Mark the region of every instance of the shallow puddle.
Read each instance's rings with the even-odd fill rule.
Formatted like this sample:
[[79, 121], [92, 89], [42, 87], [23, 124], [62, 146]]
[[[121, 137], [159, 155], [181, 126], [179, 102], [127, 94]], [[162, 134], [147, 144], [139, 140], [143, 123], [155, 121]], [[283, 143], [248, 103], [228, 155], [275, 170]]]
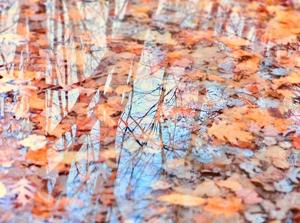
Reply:
[[300, 3], [296, 0], [243, 1], [221, 0], [202, 1], [198, 0], [119, 0], [109, 1], [41, 0], [0, 0], [0, 222], [234, 222], [274, 222], [300, 222], [300, 216], [300, 126]]

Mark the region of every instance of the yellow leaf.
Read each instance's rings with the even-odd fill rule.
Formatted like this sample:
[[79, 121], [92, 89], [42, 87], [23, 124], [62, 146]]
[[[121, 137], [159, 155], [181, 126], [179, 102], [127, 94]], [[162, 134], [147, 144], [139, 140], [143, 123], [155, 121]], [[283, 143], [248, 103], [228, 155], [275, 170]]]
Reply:
[[195, 206], [199, 206], [205, 203], [205, 199], [199, 197], [188, 195], [177, 193], [170, 193], [172, 194], [164, 195], [160, 196], [158, 199], [159, 201], [163, 201], [168, 203], [176, 205], [180, 205], [190, 207]]
[[1, 181], [0, 183], [0, 198], [2, 198], [6, 195], [7, 191], [6, 187], [5, 186]]
[[3, 42], [5, 41], [10, 42], [17, 43], [18, 45], [18, 43], [26, 41], [26, 38], [23, 36], [15, 34], [9, 33], [2, 33], [0, 36], [0, 41]]
[[15, 70], [14, 73], [14, 77], [17, 78], [24, 80], [30, 80], [35, 79], [39, 77], [39, 73], [32, 71], [25, 71]]
[[14, 85], [5, 83], [0, 83], [0, 93], [4, 93], [12, 91], [14, 91], [18, 90], [18, 87]]
[[28, 147], [32, 150], [35, 151], [42, 148], [47, 144], [47, 140], [45, 136], [33, 134], [34, 135], [30, 135], [26, 138], [20, 141], [19, 144], [23, 146]]
[[17, 119], [26, 117], [27, 115], [28, 117], [29, 109], [29, 102], [28, 104], [29, 98], [26, 96], [22, 96], [18, 102], [16, 104], [13, 109], [13, 111]]

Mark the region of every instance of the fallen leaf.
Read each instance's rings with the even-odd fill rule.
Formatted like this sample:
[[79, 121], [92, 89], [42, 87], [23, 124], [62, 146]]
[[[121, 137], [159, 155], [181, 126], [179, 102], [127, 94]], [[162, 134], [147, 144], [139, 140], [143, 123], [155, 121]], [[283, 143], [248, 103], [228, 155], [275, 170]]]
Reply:
[[0, 41], [3, 42], [5, 41], [13, 43], [18, 44], [21, 42], [23, 42], [27, 41], [25, 37], [17, 34], [9, 33], [5, 33], [5, 32], [1, 34], [0, 37]]
[[272, 160], [271, 161], [273, 165], [279, 168], [285, 169], [289, 168], [290, 165], [288, 161], [288, 151], [281, 148], [282, 147], [276, 146], [270, 146], [272, 147], [268, 147], [266, 153], [266, 157], [267, 157]]
[[12, 91], [17, 91], [18, 89], [19, 88], [15, 85], [4, 83], [0, 83], [0, 93], [6, 93]]
[[38, 192], [34, 195], [33, 199], [34, 201], [34, 205], [32, 209], [32, 213], [37, 216], [41, 217], [48, 218], [55, 204], [55, 199], [50, 195], [46, 193]]
[[28, 100], [30, 99], [26, 96], [22, 96], [20, 99], [15, 105], [13, 109], [13, 113], [14, 113], [17, 119], [24, 118], [27, 116], [28, 116], [29, 110], [29, 105]]
[[205, 199], [199, 197], [188, 195], [177, 193], [170, 193], [172, 194], [164, 195], [163, 195], [159, 197], [158, 198], [159, 201], [163, 201], [168, 203], [176, 205], [180, 205], [188, 207], [199, 206], [205, 203]]
[[47, 148], [43, 148], [41, 149], [36, 150], [38, 151], [33, 150], [29, 150], [26, 155], [26, 159], [31, 163], [38, 165], [46, 165], [48, 161], [47, 156]]
[[151, 186], [151, 188], [154, 190], [165, 190], [171, 188], [171, 186], [168, 182], [163, 180], [161, 180], [154, 182]]
[[241, 62], [236, 65], [235, 72], [247, 74], [252, 74], [258, 71], [260, 63], [260, 59], [257, 57], [254, 56], [249, 59], [245, 60]]
[[111, 104], [105, 103], [106, 104], [101, 104], [96, 107], [94, 112], [95, 112], [96, 117], [100, 120], [105, 124], [111, 127], [116, 126], [117, 122], [118, 121], [113, 118], [112, 119], [112, 115], [117, 112]]
[[132, 37], [139, 40], [148, 41], [150, 40], [160, 44], [164, 44], [175, 45], [177, 42], [172, 38], [172, 34], [169, 32], [159, 33], [161, 32], [148, 30], [146, 31], [140, 32], [140, 33]]
[[293, 145], [296, 149], [300, 149], [300, 135], [295, 135], [293, 138]]
[[277, 79], [276, 79], [272, 82], [274, 83], [273, 87], [275, 88], [278, 88], [282, 86], [283, 85], [288, 85], [299, 84], [300, 82], [300, 74], [299, 72], [295, 72], [288, 75], [288, 76]]
[[118, 86], [115, 90], [116, 93], [120, 95], [124, 93], [127, 93], [131, 91], [131, 87], [127, 85], [122, 85]]
[[256, 191], [252, 189], [248, 188], [241, 188], [235, 191], [235, 192], [238, 197], [242, 199], [245, 204], [249, 204], [251, 205], [255, 204], [260, 203], [263, 199], [259, 197]]
[[26, 138], [20, 141], [19, 144], [23, 146], [28, 147], [32, 150], [34, 151], [42, 148], [47, 144], [47, 140], [45, 136], [41, 135], [32, 134], [34, 135], [30, 135]]
[[242, 185], [238, 182], [234, 180], [229, 179], [225, 180], [217, 181], [216, 183], [219, 187], [223, 187], [231, 190], [234, 191], [238, 190], [242, 188]]
[[191, 46], [196, 44], [202, 40], [203, 39], [208, 39], [212, 38], [213, 34], [213, 32], [208, 30], [204, 31], [196, 30], [183, 30], [179, 35], [179, 39], [185, 44]]
[[223, 36], [224, 37], [219, 38], [219, 40], [230, 47], [234, 49], [236, 48], [240, 48], [242, 46], [248, 46], [250, 43], [251, 42], [243, 38], [237, 37], [229, 37], [231, 38], [227, 37]]
[[292, 42], [297, 41], [297, 35], [300, 31], [299, 18], [300, 15], [299, 12], [295, 11], [276, 9], [274, 10], [275, 14], [268, 24], [266, 28], [265, 32], [262, 36], [262, 41], [267, 42], [272, 41], [275, 43], [279, 43], [285, 44], [289, 42]]
[[220, 140], [224, 142], [229, 141], [231, 144], [236, 145], [241, 145], [241, 143], [250, 143], [253, 139], [253, 137], [251, 133], [246, 130], [244, 124], [242, 123], [237, 122], [233, 123], [228, 123], [225, 121], [221, 121], [217, 123], [214, 122], [212, 126], [208, 129], [208, 135], [212, 137], [215, 137]]
[[2, 198], [7, 194], [7, 190], [5, 186], [1, 181], [0, 184], [0, 198]]
[[207, 196], [211, 197], [215, 196], [219, 196], [221, 195], [221, 191], [220, 190], [212, 180], [207, 180], [202, 183], [198, 185], [197, 186], [194, 191], [195, 194], [199, 196]]
[[220, 215], [231, 216], [240, 211], [243, 210], [244, 207], [243, 207], [241, 199], [231, 196], [229, 197], [224, 198], [218, 197], [209, 198], [207, 199], [207, 203], [204, 207], [205, 210], [215, 215]]
[[33, 197], [36, 189], [32, 184], [30, 181], [25, 178], [22, 178], [15, 184], [13, 188], [10, 192], [11, 193], [17, 196], [16, 199], [17, 202], [23, 205], [25, 205], [29, 203]]

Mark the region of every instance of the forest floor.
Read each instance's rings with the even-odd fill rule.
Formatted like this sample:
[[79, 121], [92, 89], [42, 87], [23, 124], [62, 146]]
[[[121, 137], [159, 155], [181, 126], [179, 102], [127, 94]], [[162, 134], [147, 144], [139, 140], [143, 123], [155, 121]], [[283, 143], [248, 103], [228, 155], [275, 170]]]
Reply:
[[296, 0], [118, 0], [0, 0], [0, 222], [97, 222], [208, 223], [227, 223], [300, 222], [300, 2]]

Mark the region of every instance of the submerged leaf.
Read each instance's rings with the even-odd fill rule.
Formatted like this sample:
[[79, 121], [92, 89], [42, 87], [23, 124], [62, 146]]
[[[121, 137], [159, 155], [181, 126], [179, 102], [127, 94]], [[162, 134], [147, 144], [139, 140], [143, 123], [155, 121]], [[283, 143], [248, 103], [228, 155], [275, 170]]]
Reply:
[[243, 143], [250, 143], [253, 139], [253, 137], [251, 133], [246, 130], [244, 124], [235, 122], [236, 123], [228, 123], [224, 121], [222, 121], [218, 123], [213, 123], [213, 124], [208, 130], [208, 132], [209, 136], [214, 137], [224, 142], [228, 140], [231, 144], [235, 145], [239, 145]]
[[0, 184], [0, 198], [4, 197], [7, 193], [7, 190], [5, 186], [1, 181]]
[[163, 201], [171, 204], [184, 206], [189, 207], [195, 206], [199, 206], [205, 203], [205, 199], [202, 199], [204, 198], [189, 195], [177, 193], [170, 193], [172, 194], [164, 195], [163, 195], [159, 197], [158, 198], [159, 201]]
[[32, 150], [34, 150], [34, 151], [42, 148], [47, 144], [47, 140], [45, 136], [41, 135], [40, 135], [32, 134], [34, 135], [30, 135], [26, 138], [20, 141], [19, 144], [23, 146], [28, 147]]
[[218, 197], [212, 197], [214, 198], [209, 198], [207, 199], [207, 203], [204, 208], [205, 210], [210, 212], [213, 214], [217, 215], [221, 215], [230, 216], [235, 214], [242, 210], [243, 210], [244, 207], [243, 207], [241, 199], [233, 197], [228, 197], [224, 198]]

